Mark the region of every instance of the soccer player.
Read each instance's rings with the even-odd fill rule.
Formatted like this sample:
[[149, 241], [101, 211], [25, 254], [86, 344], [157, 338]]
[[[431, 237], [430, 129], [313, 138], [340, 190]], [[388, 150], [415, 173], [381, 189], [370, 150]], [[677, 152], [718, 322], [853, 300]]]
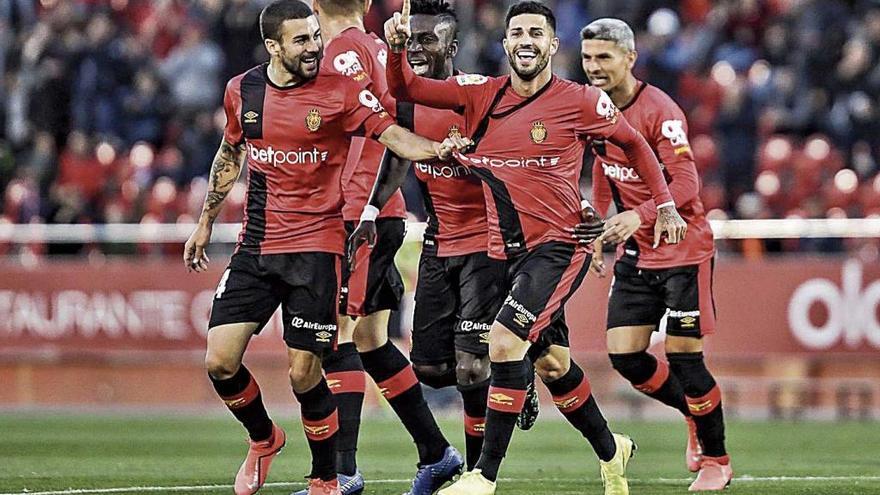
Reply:
[[[686, 455], [687, 467], [698, 474], [690, 490], [721, 490], [731, 481], [732, 473], [724, 442], [724, 426], [720, 390], [704, 362], [702, 337], [714, 332], [715, 316], [711, 284], [714, 252], [713, 235], [699, 197], [699, 180], [688, 140], [686, 116], [672, 99], [661, 90], [635, 78], [632, 72], [637, 56], [632, 29], [622, 20], [607, 18], [594, 21], [582, 30], [582, 66], [592, 85], [606, 92], [635, 129], [644, 136], [663, 165], [670, 192], [689, 228], [688, 236], [679, 247], [654, 245], [650, 226], [656, 214], [650, 190], [619, 145], [601, 140], [594, 141], [593, 196], [596, 209], [604, 217], [613, 197], [618, 213], [606, 222], [606, 230], [595, 248], [592, 269], [604, 277], [601, 242], [619, 243], [607, 316], [607, 346], [612, 366], [638, 390], [682, 412], [689, 424], [689, 440]], [[651, 336], [668, 310], [665, 347], [668, 364], [647, 353]]]
[[[472, 470], [481, 450], [489, 383], [488, 332], [506, 294], [499, 283], [505, 278], [504, 261], [488, 258], [486, 208], [480, 181], [468, 168], [454, 163], [416, 163], [415, 170], [429, 216], [419, 266], [418, 284], [416, 288], [411, 357], [416, 374], [422, 383], [435, 388], [457, 385], [463, 399], [467, 466]], [[454, 11], [445, 0], [414, 0], [411, 9], [412, 36], [407, 46], [407, 56], [416, 74], [434, 79], [446, 79], [454, 74], [453, 59], [458, 50], [457, 19]], [[420, 135], [439, 140], [458, 134], [464, 129], [464, 117], [457, 112], [401, 102], [397, 104], [398, 121]], [[524, 429], [533, 424], [537, 411], [537, 395], [532, 386], [529, 404], [517, 424]], [[377, 181], [402, 180], [403, 176], [392, 178], [388, 175], [394, 169], [389, 162], [380, 167]], [[406, 167], [397, 167], [397, 172], [406, 173]], [[383, 205], [388, 198], [377, 198]]]
[[335, 464], [335, 446], [338, 418], [334, 399], [321, 372], [321, 356], [335, 345], [341, 256], [345, 239], [341, 210], [340, 178], [352, 134], [370, 135], [408, 159], [424, 160], [449, 154], [439, 143], [423, 139], [396, 125], [377, 98], [366, 88], [342, 76], [317, 73], [324, 48], [318, 22], [309, 6], [298, 0], [278, 0], [260, 12], [260, 29], [271, 60], [232, 79], [227, 85], [223, 101], [227, 119], [223, 140], [212, 165], [208, 192], [197, 227], [184, 247], [184, 262], [189, 270], [204, 271], [209, 263], [205, 250], [210, 241], [213, 224], [246, 159], [249, 171], [245, 221], [234, 254], [216, 289], [209, 325], [206, 360], [207, 372], [219, 396], [249, 433], [249, 452], [236, 476], [234, 490], [238, 495], [255, 493], [265, 482], [271, 463], [285, 443], [285, 432], [270, 420], [262, 401], [259, 386], [241, 360], [251, 336], [259, 332], [281, 304], [293, 392], [300, 404], [302, 421], [313, 459], [308, 494], [334, 495], [339, 493]]
[[[490, 330], [489, 345], [491, 376], [483, 449], [475, 469], [464, 474], [455, 484], [438, 492], [445, 495], [494, 495], [498, 470], [507, 449], [517, 415], [522, 408], [528, 379], [527, 352], [537, 350], [536, 367], [562, 413], [588, 440], [599, 457], [606, 494], [629, 493], [624, 470], [635, 446], [628, 437], [611, 433], [590, 391], [589, 383], [580, 368], [570, 359], [563, 309], [566, 301], [580, 284], [589, 267], [588, 250], [580, 247], [568, 229], [581, 222], [581, 202], [577, 184], [587, 137], [605, 138], [622, 146], [650, 186], [659, 211], [655, 237], [667, 234], [669, 243], [677, 243], [687, 228], [677, 213], [657, 162], [646, 142], [629, 126], [604, 92], [554, 77], [550, 62], [559, 45], [553, 12], [541, 3], [529, 1], [514, 4], [507, 13], [504, 45], [512, 71], [509, 76], [494, 78], [477, 75], [460, 75], [441, 81], [416, 76], [401, 53], [410, 34], [409, 1], [405, 0], [403, 10], [386, 23], [386, 36], [392, 48], [388, 63], [389, 86], [394, 97], [439, 108], [464, 109], [465, 133], [477, 144], [470, 154], [454, 153], [455, 159], [483, 180], [489, 227], [489, 256], [507, 261], [509, 292]], [[365, 225], [363, 231], [355, 231], [355, 243], [369, 227]], [[366, 210], [378, 208], [372, 199]], [[461, 143], [454, 135], [447, 140]]]
[[[463, 463], [459, 453], [444, 437], [424, 399], [418, 380], [408, 359], [388, 338], [388, 322], [391, 310], [398, 309], [403, 290], [403, 282], [393, 260], [404, 239], [406, 210], [402, 194], [396, 190], [377, 219], [378, 243], [373, 250], [361, 249], [352, 263], [343, 262], [341, 310], [339, 349], [328, 356], [323, 365], [339, 408], [340, 428], [337, 444], [337, 466], [343, 493], [348, 495], [362, 492], [365, 480], [357, 468], [356, 453], [365, 387], [364, 371], [372, 377], [416, 444], [419, 458], [417, 471], [410, 494], [415, 495], [430, 494], [459, 471]], [[314, 0], [314, 6], [328, 43], [320, 71], [349, 78], [369, 89], [393, 115], [395, 110], [393, 99], [389, 99], [385, 73], [388, 46], [374, 34], [365, 32], [363, 18], [371, 4], [363, 0]], [[381, 161], [391, 158], [382, 143], [363, 137], [354, 137], [342, 176], [342, 189], [345, 203], [342, 210], [347, 232], [352, 231], [366, 202]]]

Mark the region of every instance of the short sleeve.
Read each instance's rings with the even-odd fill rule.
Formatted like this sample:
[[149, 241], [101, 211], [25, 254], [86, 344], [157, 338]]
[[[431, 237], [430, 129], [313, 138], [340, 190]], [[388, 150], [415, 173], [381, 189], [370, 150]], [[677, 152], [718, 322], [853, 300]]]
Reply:
[[666, 164], [684, 160], [689, 161], [695, 160], [689, 144], [688, 135], [688, 125], [683, 111], [671, 101], [660, 109], [657, 115], [653, 120], [654, 122], [651, 136], [646, 136], [651, 146], [657, 154], [660, 162]]
[[394, 124], [394, 120], [384, 106], [381, 100], [367, 88], [354, 82], [345, 81], [345, 95], [343, 125], [345, 131], [352, 134], [363, 132], [367, 137], [376, 138], [380, 135], [389, 127]]
[[240, 110], [241, 100], [239, 92], [240, 79], [236, 78], [229, 81], [226, 87], [224, 95], [224, 112], [226, 116], [226, 123], [224, 129], [224, 140], [229, 143], [234, 145], [238, 145], [242, 143], [244, 139], [239, 116]]
[[583, 86], [583, 92], [580, 101], [580, 120], [577, 124], [577, 134], [602, 139], [614, 134], [621, 120], [620, 111], [605, 92], [592, 86]]

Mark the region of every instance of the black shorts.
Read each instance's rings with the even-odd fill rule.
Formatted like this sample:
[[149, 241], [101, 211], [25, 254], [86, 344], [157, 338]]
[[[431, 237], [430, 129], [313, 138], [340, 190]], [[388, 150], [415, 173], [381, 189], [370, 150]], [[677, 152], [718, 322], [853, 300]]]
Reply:
[[[540, 245], [523, 255], [508, 261], [508, 282], [509, 292], [496, 319], [499, 322], [523, 339], [538, 344], [557, 344], [548, 340], [559, 340], [564, 332], [566, 344], [568, 331], [564, 317], [564, 305], [581, 284], [589, 268], [590, 257], [585, 249], [576, 245], [559, 242], [549, 242]], [[550, 329], [547, 336], [542, 336], [546, 329]]]
[[439, 257], [423, 253], [420, 259], [413, 322], [411, 361], [416, 364], [455, 363], [455, 350], [482, 356], [488, 355], [488, 337], [491, 326], [505, 297], [506, 262], [489, 258], [485, 251], [459, 256]]
[[[348, 262], [343, 261], [342, 274], [342, 288], [339, 303], [340, 314], [356, 317], [369, 315], [382, 310], [398, 310], [404, 290], [404, 285], [400, 274], [394, 262], [396, 253], [402, 245], [405, 237], [405, 220], [396, 218], [389, 218], [376, 220], [377, 238], [375, 246], [371, 249], [363, 244], [356, 254], [356, 270], [351, 274]], [[346, 236], [350, 236], [356, 227], [356, 222], [345, 221]]]
[[306, 350], [321, 354], [324, 350], [333, 348], [336, 342], [341, 263], [339, 255], [321, 252], [261, 255], [242, 253], [234, 254], [218, 285], [212, 305], [209, 328], [229, 324], [255, 322], [259, 325], [255, 333], [259, 333], [281, 304], [285, 343], [292, 348]]
[[716, 315], [712, 290], [714, 259], [710, 259], [698, 265], [694, 265], [655, 270], [639, 269], [631, 263], [617, 262], [614, 267], [614, 276], [609, 299], [607, 323], [607, 329], [630, 326], [655, 326], [656, 331], [662, 318], [668, 311], [667, 330], [668, 335], [698, 338], [714, 332]]

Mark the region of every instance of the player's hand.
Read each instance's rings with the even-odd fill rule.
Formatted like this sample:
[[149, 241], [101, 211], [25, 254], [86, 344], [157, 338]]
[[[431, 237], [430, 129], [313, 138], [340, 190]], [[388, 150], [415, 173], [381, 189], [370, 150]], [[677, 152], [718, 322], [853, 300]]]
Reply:
[[641, 227], [641, 219], [637, 212], [633, 210], [628, 210], [611, 217], [605, 224], [605, 230], [602, 235], [601, 238], [604, 243], [615, 244], [625, 242]]
[[577, 239], [579, 245], [584, 245], [589, 244], [595, 241], [603, 232], [604, 221], [592, 206], [587, 205], [580, 211], [581, 223], [576, 224], [573, 228], [564, 229], [571, 234], [572, 238]]
[[679, 214], [674, 206], [667, 206], [659, 209], [654, 231], [654, 242], [653, 247], [657, 248], [663, 235], [666, 234], [666, 242], [669, 244], [676, 244], [685, 239], [687, 229], [687, 225]]
[[401, 12], [395, 12], [392, 18], [388, 19], [384, 26], [386, 40], [393, 53], [402, 53], [405, 49], [407, 41], [411, 35], [410, 22], [410, 0], [404, 0]]
[[465, 137], [452, 136], [454, 137], [448, 137], [441, 143], [435, 144], [435, 150], [439, 159], [447, 162], [451, 157], [453, 152], [461, 152], [473, 145], [473, 141], [469, 138]]
[[184, 251], [184, 264], [188, 271], [202, 272], [207, 270], [210, 261], [205, 251], [206, 248], [210, 242], [212, 231], [212, 225], [200, 222], [185, 244]]
[[350, 271], [353, 272], [356, 266], [356, 252], [365, 241], [371, 250], [375, 245], [377, 238], [376, 222], [365, 220], [361, 221], [348, 239], [347, 244], [346, 256], [350, 267]]
[[605, 278], [607, 275], [603, 252], [603, 243], [601, 239], [596, 239], [593, 243], [593, 250], [590, 268], [590, 271], [596, 274], [600, 278]]

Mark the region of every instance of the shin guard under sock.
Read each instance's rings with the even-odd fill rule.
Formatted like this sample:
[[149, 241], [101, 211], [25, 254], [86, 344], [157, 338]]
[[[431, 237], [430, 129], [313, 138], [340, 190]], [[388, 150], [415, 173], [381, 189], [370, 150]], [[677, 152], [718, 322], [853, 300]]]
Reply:
[[676, 375], [683, 386], [688, 406], [697, 428], [697, 435], [702, 446], [704, 455], [710, 457], [722, 457], [726, 455], [724, 425], [721, 394], [720, 389], [705, 365], [702, 352], [695, 353], [667, 353], [671, 371]]
[[325, 379], [323, 377], [320, 382], [309, 391], [302, 393], [293, 392], [300, 404], [302, 422], [312, 456], [312, 471], [308, 478], [319, 478], [326, 481], [336, 478], [336, 435], [339, 429], [338, 416], [335, 401]]
[[484, 435], [484, 441], [480, 458], [476, 464], [476, 468], [482, 470], [482, 475], [491, 481], [495, 481], [502, 461], [506, 454], [517, 418], [523, 408], [528, 382], [528, 366], [525, 360], [504, 362], [491, 362], [491, 372], [488, 403]]
[[267, 439], [273, 434], [272, 422], [268, 416], [262, 400], [259, 386], [246, 367], [241, 365], [235, 375], [228, 379], [218, 380], [209, 376], [216, 391], [232, 413], [242, 424], [248, 432], [250, 438], [254, 441], [262, 441]]

